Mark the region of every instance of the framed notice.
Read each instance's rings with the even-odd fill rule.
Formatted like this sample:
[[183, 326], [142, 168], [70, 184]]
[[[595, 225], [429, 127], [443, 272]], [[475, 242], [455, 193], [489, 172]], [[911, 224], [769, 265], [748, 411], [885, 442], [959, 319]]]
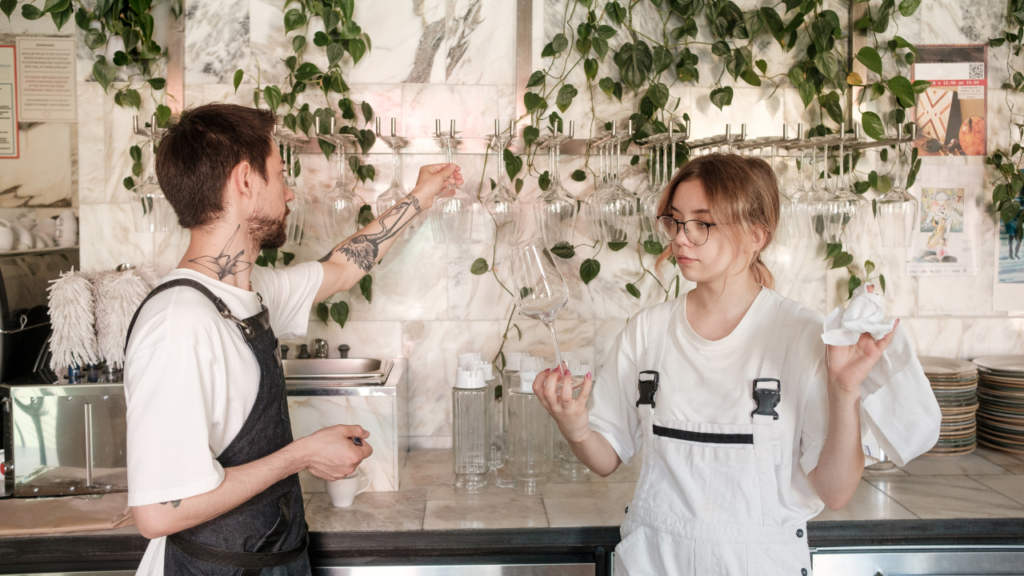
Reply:
[[987, 45], [917, 45], [918, 56], [913, 68], [913, 80], [928, 80], [932, 84], [918, 96], [915, 108], [918, 137], [915, 144], [920, 156], [986, 156]]
[[16, 67], [15, 46], [0, 46], [0, 159], [13, 159], [19, 157], [19, 148], [17, 106]]
[[977, 165], [933, 164], [942, 160], [930, 159], [932, 163], [923, 167], [910, 191], [919, 201], [919, 208], [907, 261], [907, 273], [911, 275], [973, 275], [979, 273], [973, 231], [980, 228], [979, 214], [974, 201], [982, 191], [984, 166]]
[[46, 37], [17, 37], [17, 97], [19, 108], [19, 121], [24, 122], [77, 122], [76, 83], [76, 38]]

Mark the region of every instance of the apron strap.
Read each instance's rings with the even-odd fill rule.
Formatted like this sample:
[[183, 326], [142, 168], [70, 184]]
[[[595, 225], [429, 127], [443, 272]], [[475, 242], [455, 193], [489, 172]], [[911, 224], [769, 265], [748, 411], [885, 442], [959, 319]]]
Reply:
[[784, 299], [775, 316], [775, 327], [772, 332], [759, 369], [758, 376], [754, 381], [752, 391], [756, 407], [751, 414], [754, 424], [770, 424], [779, 418], [774, 409], [781, 399], [781, 377], [800, 304], [792, 300]]
[[262, 312], [243, 320], [234, 316], [226, 304], [203, 284], [195, 280], [182, 278], [171, 280], [155, 287], [140, 304], [134, 314], [126, 334], [125, 347], [126, 352], [132, 331], [142, 308], [150, 299], [168, 289], [183, 286], [193, 288], [201, 293], [212, 302], [221, 316], [235, 323], [238, 327], [247, 344], [260, 333], [270, 327], [269, 312], [267, 308], [262, 305], [262, 297], [257, 293], [261, 303]]

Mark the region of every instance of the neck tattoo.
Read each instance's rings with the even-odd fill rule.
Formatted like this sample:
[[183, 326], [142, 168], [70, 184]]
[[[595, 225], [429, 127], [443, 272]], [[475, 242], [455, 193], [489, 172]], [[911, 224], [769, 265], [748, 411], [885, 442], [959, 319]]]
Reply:
[[224, 280], [226, 277], [240, 273], [248, 269], [252, 266], [251, 262], [240, 260], [245, 252], [244, 248], [233, 256], [227, 253], [228, 248], [233, 242], [240, 228], [240, 224], [217, 256], [213, 256], [205, 255], [189, 260], [189, 262], [203, 267], [211, 271], [217, 275], [218, 280]]

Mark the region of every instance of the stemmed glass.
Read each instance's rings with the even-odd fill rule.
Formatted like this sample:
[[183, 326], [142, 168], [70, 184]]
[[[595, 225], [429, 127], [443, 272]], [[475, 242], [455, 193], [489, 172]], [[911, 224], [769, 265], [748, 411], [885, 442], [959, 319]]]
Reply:
[[570, 120], [570, 132], [568, 136], [561, 134], [553, 134], [545, 143], [549, 153], [549, 171], [551, 184], [546, 192], [537, 200], [536, 223], [546, 246], [554, 246], [560, 244], [573, 244], [578, 205], [576, 198], [563, 187], [560, 176], [560, 148], [563, 142], [573, 137], [574, 123]]
[[833, 196], [826, 205], [828, 214], [825, 227], [828, 243], [838, 243], [844, 240], [848, 242], [853, 241], [857, 238], [867, 209], [867, 201], [862, 197], [854, 193], [846, 180], [844, 145], [846, 138], [844, 123], [840, 132], [838, 165], [839, 171], [839, 176], [836, 180]]
[[349, 137], [340, 139], [335, 155], [336, 161], [336, 184], [323, 198], [326, 231], [330, 240], [334, 242], [338, 242], [355, 234], [358, 228], [358, 219], [359, 213], [365, 202], [354, 193], [354, 183], [347, 181], [346, 174], [347, 163], [345, 149], [345, 141], [352, 136], [345, 134], [339, 134], [334, 136]]
[[[455, 190], [451, 196], [439, 197], [435, 200], [431, 210], [431, 222], [435, 242], [441, 244], [464, 244], [470, 242], [472, 231], [472, 198], [460, 190], [450, 185], [445, 190]], [[447, 163], [451, 163], [454, 150], [461, 142], [455, 129], [455, 121], [451, 120], [451, 130], [443, 133], [440, 129], [440, 120], [436, 120], [436, 136], [439, 146], [444, 150]]]
[[[915, 197], [909, 194], [905, 188], [902, 173], [900, 146], [897, 144], [895, 162], [896, 171], [893, 188], [876, 201], [876, 205], [882, 242], [884, 247], [908, 247], [912, 245], [912, 238], [916, 226], [919, 202]], [[899, 127], [899, 141], [902, 141], [902, 127]]]
[[380, 131], [380, 118], [376, 117], [376, 135], [391, 148], [392, 156], [393, 177], [389, 188], [378, 197], [376, 201], [377, 216], [382, 215], [406, 196], [406, 192], [403, 185], [399, 151], [408, 145], [408, 140], [396, 135], [396, 118], [391, 118], [391, 133], [390, 137], [382, 135]]
[[[131, 192], [136, 195], [136, 199], [131, 203], [136, 232], [168, 232], [175, 228], [175, 213], [163, 193], [155, 174], [156, 141], [158, 137], [154, 128], [149, 144], [150, 155], [143, 174], [143, 180], [132, 188]], [[152, 125], [156, 126], [155, 118]]]
[[513, 139], [515, 132], [515, 126], [514, 121], [510, 121], [508, 132], [504, 134], [500, 128], [500, 121], [495, 119], [495, 133], [489, 137], [489, 149], [495, 153], [495, 188], [483, 196], [482, 201], [485, 209], [490, 217], [489, 221], [488, 236], [498, 244], [505, 246], [511, 245], [517, 237], [517, 222], [521, 207], [517, 196], [512, 192], [507, 183], [507, 176], [504, 168], [503, 153]]
[[568, 303], [568, 290], [551, 254], [540, 239], [531, 239], [514, 245], [509, 248], [511, 279], [516, 307], [524, 315], [540, 320], [547, 328], [553, 341], [557, 366], [561, 367], [562, 359], [555, 331], [554, 322], [560, 309]]
[[629, 138], [632, 134], [622, 135], [617, 134], [613, 122], [612, 133], [606, 139], [599, 140], [602, 170], [606, 184], [603, 188], [599, 188], [586, 200], [585, 208], [591, 239], [606, 242], [626, 242], [631, 237], [636, 237], [637, 198], [621, 185], [619, 175], [619, 150], [621, 143]]

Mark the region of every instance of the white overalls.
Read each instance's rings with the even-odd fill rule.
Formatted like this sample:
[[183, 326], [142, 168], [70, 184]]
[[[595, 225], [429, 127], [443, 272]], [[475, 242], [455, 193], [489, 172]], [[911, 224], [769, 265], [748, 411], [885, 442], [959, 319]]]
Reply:
[[[807, 576], [812, 573], [805, 524], [782, 525], [775, 466], [781, 462], [781, 450], [774, 408], [785, 388], [779, 381], [800, 304], [785, 299], [776, 316], [775, 326], [756, 381], [749, 384], [758, 406], [750, 424], [725, 424], [690, 422], [654, 415], [655, 395], [642, 384], [638, 408], [644, 433], [640, 479], [621, 528], [622, 541], [616, 548], [616, 576], [652, 575]], [[669, 322], [668, 314], [653, 318], [640, 370], [659, 371]], [[661, 381], [670, 383], [672, 375], [661, 370]]]

